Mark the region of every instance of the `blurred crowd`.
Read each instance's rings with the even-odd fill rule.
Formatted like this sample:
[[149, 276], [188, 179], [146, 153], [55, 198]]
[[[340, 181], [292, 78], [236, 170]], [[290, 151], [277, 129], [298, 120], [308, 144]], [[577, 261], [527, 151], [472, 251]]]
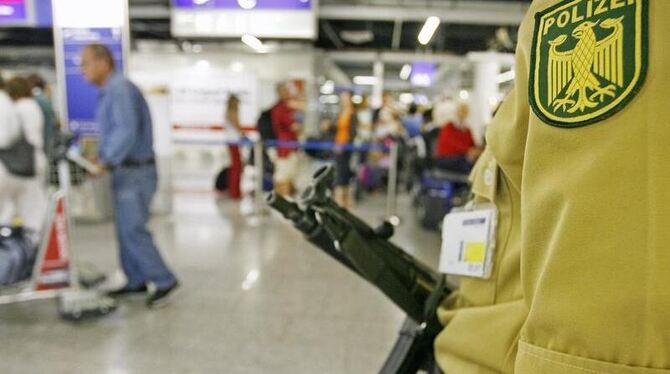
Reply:
[[[386, 176], [391, 162], [396, 162], [404, 178], [402, 182], [410, 189], [422, 172], [428, 169], [436, 169], [467, 176], [482, 152], [482, 146], [474, 139], [469, 119], [471, 110], [470, 105], [466, 100], [442, 100], [430, 105], [401, 104], [390, 91], [383, 95], [382, 105], [375, 109], [371, 109], [367, 96], [355, 103], [351, 91], [343, 91], [339, 97], [340, 108], [336, 115], [327, 115], [322, 118], [318, 140], [331, 141], [343, 147], [330, 155], [336, 167], [338, 177], [335, 196], [339, 204], [346, 208], [350, 207], [350, 186], [352, 181], [355, 189], [353, 196], [359, 198], [363, 192], [373, 190], [386, 182]], [[397, 161], [390, 160], [388, 153], [376, 150], [356, 152], [346, 149], [345, 144], [353, 144], [358, 146], [398, 144], [400, 156]]]
[[0, 225], [9, 225], [21, 222], [25, 227], [36, 232], [40, 231], [47, 208], [47, 190], [49, 166], [53, 151], [54, 139], [58, 126], [51, 98], [49, 86], [43, 78], [35, 74], [25, 76], [16, 76], [6, 81], [0, 78]]
[[[373, 108], [366, 96], [354, 96], [351, 91], [340, 92], [338, 111], [323, 115], [317, 135], [312, 134], [307, 140], [335, 143], [335, 150], [307, 150], [308, 155], [333, 162], [336, 172], [335, 198], [342, 207], [350, 208], [352, 198], [359, 200], [365, 194], [385, 185], [388, 181], [388, 173], [392, 162], [401, 171], [401, 183], [410, 189], [424, 170], [437, 169], [467, 175], [483, 150], [473, 136], [469, 121], [470, 104], [463, 100], [443, 100], [430, 104], [400, 103], [391, 92], [384, 93], [380, 107]], [[41, 76], [33, 74], [28, 76], [16, 76], [5, 82], [0, 79], [0, 151], [0, 188], [0, 225], [12, 224], [19, 220], [28, 228], [39, 230], [46, 211], [48, 172], [53, 156], [54, 136], [59, 129], [52, 102], [49, 86]], [[277, 102], [260, 115], [257, 125], [258, 132], [264, 141], [295, 142], [303, 138], [306, 101], [303, 94], [290, 82], [283, 82], [277, 85]], [[238, 200], [253, 191], [254, 182], [245, 183], [245, 174], [254, 174], [254, 157], [234, 143], [244, 137], [240, 124], [240, 98], [232, 94], [226, 103], [225, 122], [231, 163], [218, 178], [231, 197]], [[296, 148], [280, 145], [264, 150], [265, 175], [251, 178], [268, 178], [273, 188], [286, 197], [295, 193], [295, 181], [300, 171]], [[16, 173], [11, 159], [1, 157], [20, 143], [27, 143], [33, 151], [34, 169], [31, 173]], [[387, 148], [393, 144], [398, 145], [400, 156], [392, 161]], [[377, 146], [387, 146], [386, 152]]]
[[[359, 200], [366, 194], [387, 185], [390, 167], [397, 167], [402, 185], [411, 190], [425, 170], [441, 170], [461, 175], [466, 178], [482, 151], [481, 142], [477, 142], [470, 127], [470, 105], [467, 101], [444, 99], [428, 105], [402, 104], [391, 91], [384, 93], [380, 107], [373, 108], [366, 96], [354, 95], [352, 91], [340, 91], [337, 109], [323, 110], [317, 133], [307, 132], [305, 126], [306, 101], [303, 93], [290, 82], [280, 82], [276, 88], [277, 101], [261, 113], [256, 124], [257, 131], [266, 146], [264, 150], [264, 175], [256, 177], [255, 159], [248, 149], [237, 144], [244, 136], [240, 126], [239, 115], [240, 101], [237, 95], [231, 95], [227, 101], [225, 117], [230, 162], [218, 175], [216, 181], [217, 191], [226, 192], [232, 198], [249, 202], [254, 192], [256, 178], [263, 178], [268, 186], [284, 196], [293, 196], [296, 191], [295, 183], [299, 173], [299, 153], [303, 151], [312, 158], [330, 162], [336, 168], [335, 199], [342, 207], [351, 208], [352, 199]], [[397, 160], [391, 160], [389, 148], [397, 144], [399, 151]], [[299, 144], [298, 140], [306, 140], [309, 145]]]

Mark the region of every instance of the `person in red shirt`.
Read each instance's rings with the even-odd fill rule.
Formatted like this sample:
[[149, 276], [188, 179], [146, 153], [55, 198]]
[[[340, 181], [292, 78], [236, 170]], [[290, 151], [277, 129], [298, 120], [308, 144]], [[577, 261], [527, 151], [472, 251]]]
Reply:
[[[272, 126], [277, 140], [281, 142], [290, 142], [298, 140], [300, 125], [295, 119], [294, 112], [294, 106], [291, 102], [291, 93], [286, 83], [282, 83], [277, 86], [277, 93], [280, 101], [274, 106], [271, 113], [272, 121]], [[298, 158], [295, 149], [288, 147], [278, 147], [277, 152], [277, 160], [275, 165], [274, 182], [276, 192], [283, 196], [290, 196], [294, 190], [294, 182], [298, 173]]]
[[466, 121], [469, 114], [469, 106], [465, 103], [460, 103], [457, 108], [455, 120], [447, 122], [440, 131], [435, 152], [436, 166], [441, 169], [461, 173], [469, 173], [482, 151], [476, 146], [470, 130], [466, 125]]

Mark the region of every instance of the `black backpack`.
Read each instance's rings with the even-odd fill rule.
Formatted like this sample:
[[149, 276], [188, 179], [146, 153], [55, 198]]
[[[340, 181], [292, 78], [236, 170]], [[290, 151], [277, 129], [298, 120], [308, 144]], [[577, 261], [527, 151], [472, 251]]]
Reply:
[[221, 192], [225, 192], [228, 188], [229, 177], [230, 169], [228, 168], [223, 168], [217, 175], [215, 179], [214, 187], [216, 191]]
[[261, 139], [265, 141], [270, 140], [275, 140], [277, 139], [276, 135], [274, 131], [272, 117], [272, 111], [274, 107], [266, 110], [262, 112], [258, 120], [257, 125], [257, 131], [259, 132]]

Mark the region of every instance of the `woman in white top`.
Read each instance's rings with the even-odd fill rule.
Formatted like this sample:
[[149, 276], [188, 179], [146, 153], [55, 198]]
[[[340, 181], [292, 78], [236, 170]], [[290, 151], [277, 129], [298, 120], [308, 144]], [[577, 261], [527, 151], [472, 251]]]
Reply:
[[0, 209], [0, 222], [7, 223], [18, 217], [25, 227], [39, 232], [43, 226], [48, 204], [47, 199], [47, 160], [44, 150], [43, 137], [44, 117], [38, 104], [32, 96], [30, 85], [26, 79], [16, 77], [7, 82], [6, 91], [14, 102], [14, 108], [18, 116], [19, 132], [18, 139], [21, 131], [28, 142], [35, 147], [35, 164], [36, 176], [29, 178], [18, 178], [14, 176], [7, 176], [9, 187], [5, 194], [5, 198]]
[[4, 90], [5, 88], [4, 82], [0, 76], [0, 149], [5, 149], [13, 145], [18, 137], [18, 132], [19, 128], [17, 115], [11, 99]]
[[[18, 117], [11, 99], [4, 91], [4, 82], [0, 76], [0, 149], [6, 149], [12, 146], [18, 138], [19, 130], [19, 124]], [[2, 161], [0, 161], [0, 225], [6, 225], [11, 224], [11, 218], [8, 218], [9, 211], [13, 206], [12, 199], [14, 191], [20, 188], [20, 182], [10, 174]]]

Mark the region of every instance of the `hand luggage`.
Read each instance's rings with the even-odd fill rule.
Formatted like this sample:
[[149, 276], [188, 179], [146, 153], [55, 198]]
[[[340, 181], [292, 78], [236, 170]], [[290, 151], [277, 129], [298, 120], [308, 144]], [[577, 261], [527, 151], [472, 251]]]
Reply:
[[215, 183], [214, 186], [216, 191], [220, 192], [224, 192], [228, 190], [229, 179], [229, 175], [230, 169], [228, 168], [223, 168], [217, 175], [215, 179]]
[[16, 227], [0, 227], [0, 285], [5, 286], [12, 285], [27, 279], [30, 277], [34, 266], [37, 249], [30, 238], [27, 232], [20, 228]]

